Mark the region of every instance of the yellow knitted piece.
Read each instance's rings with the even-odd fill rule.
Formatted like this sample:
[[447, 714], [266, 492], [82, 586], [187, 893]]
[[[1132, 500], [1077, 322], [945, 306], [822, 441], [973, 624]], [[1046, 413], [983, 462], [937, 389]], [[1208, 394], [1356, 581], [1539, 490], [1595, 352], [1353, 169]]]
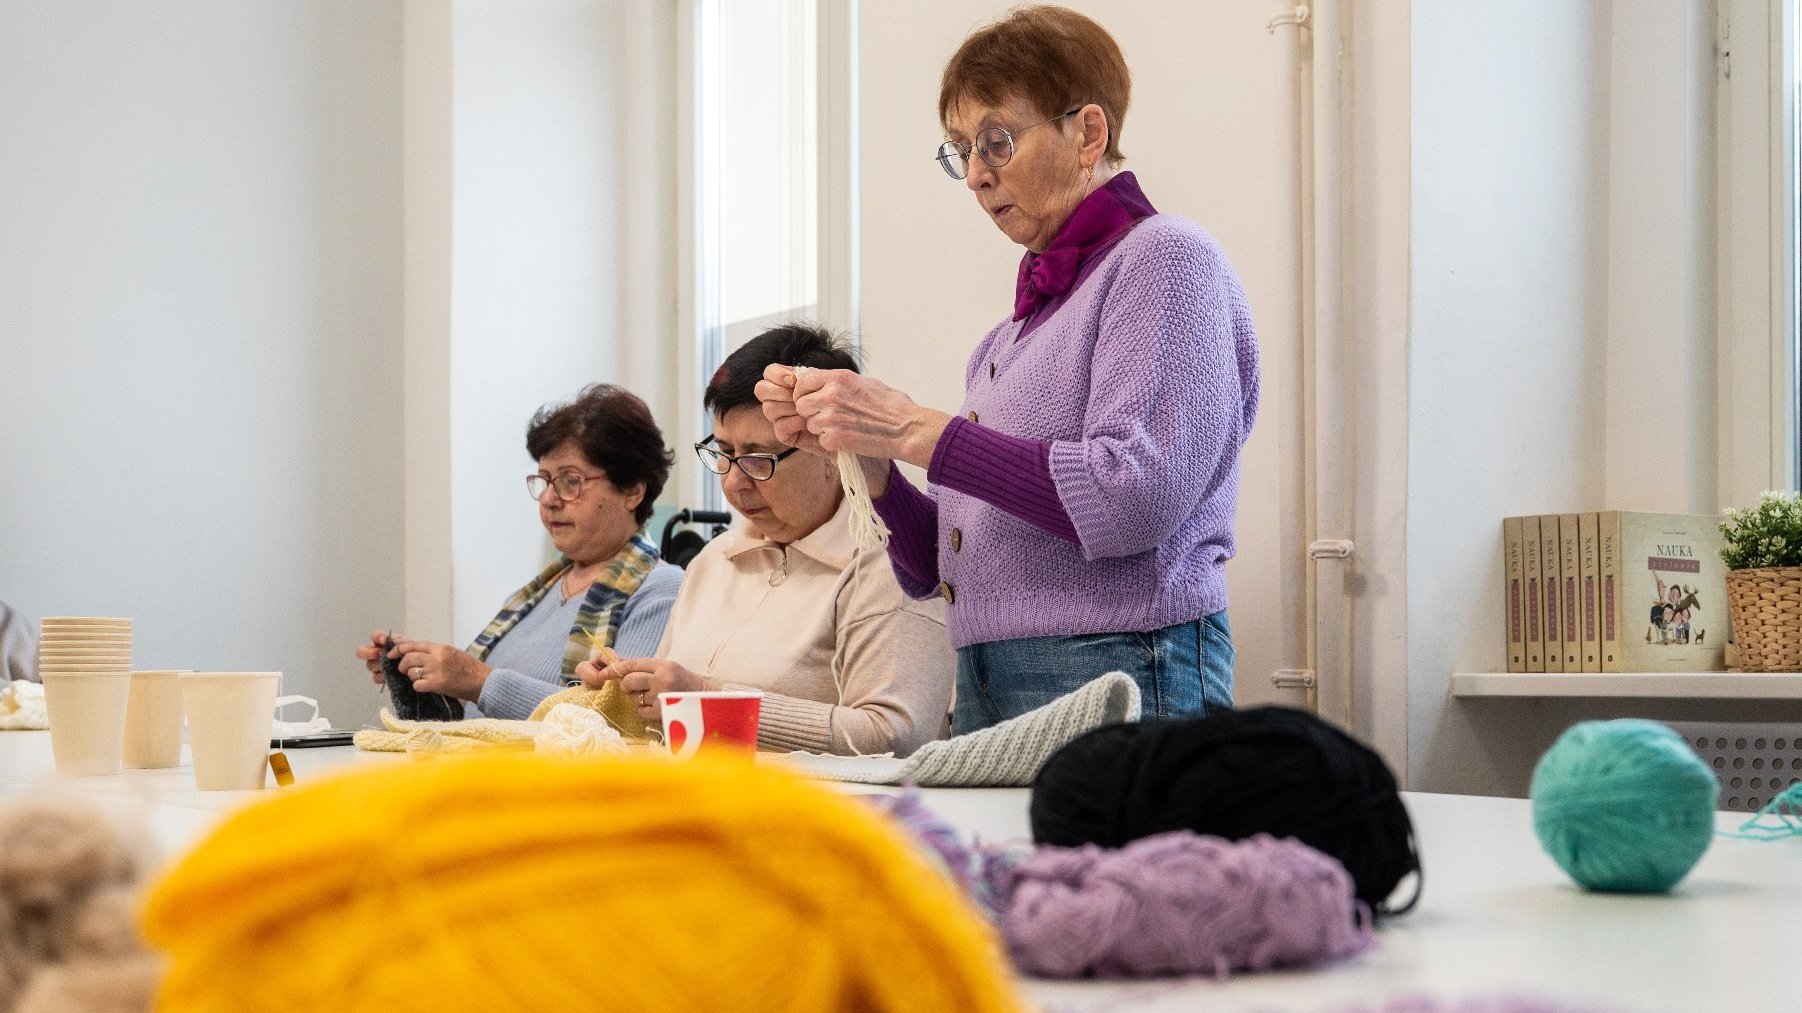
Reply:
[[455, 722], [416, 721], [400, 719], [384, 708], [379, 715], [387, 730], [366, 729], [358, 731], [352, 739], [359, 748], [369, 751], [406, 752], [417, 754], [433, 754], [441, 752], [464, 752], [497, 748], [532, 749], [536, 729], [527, 722], [484, 718]]
[[630, 742], [652, 742], [658, 738], [656, 730], [640, 718], [633, 700], [620, 688], [618, 681], [609, 681], [599, 691], [582, 686], [575, 686], [564, 689], [546, 698], [531, 714], [530, 720], [542, 721], [554, 707], [560, 704], [569, 703], [600, 713], [614, 729]]
[[952, 883], [899, 830], [864, 804], [775, 769], [702, 756], [686, 762], [625, 754], [576, 760], [534, 754], [484, 753], [421, 764], [370, 766], [282, 793], [233, 815], [152, 888], [143, 916], [146, 937], [170, 959], [157, 1008], [166, 1013], [552, 1010], [667, 1011], [779, 1010], [788, 1013], [1023, 1010], [993, 931]]

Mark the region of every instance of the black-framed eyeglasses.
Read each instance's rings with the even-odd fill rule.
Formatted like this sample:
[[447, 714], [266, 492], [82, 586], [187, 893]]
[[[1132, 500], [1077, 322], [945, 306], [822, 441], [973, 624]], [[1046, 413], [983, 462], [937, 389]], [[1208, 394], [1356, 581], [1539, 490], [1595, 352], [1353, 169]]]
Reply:
[[791, 447], [779, 453], [756, 453], [734, 456], [708, 445], [716, 439], [710, 433], [704, 440], [693, 445], [698, 457], [707, 468], [717, 475], [725, 476], [735, 463], [750, 480], [763, 483], [773, 477], [778, 463], [796, 452], [799, 448]]
[[1079, 106], [1053, 117], [1012, 131], [998, 126], [987, 127], [978, 132], [973, 143], [962, 143], [948, 140], [939, 146], [935, 157], [946, 173], [953, 179], [962, 180], [968, 176], [969, 157], [974, 150], [988, 166], [998, 169], [1008, 164], [1015, 152], [1014, 137], [1036, 127], [1055, 122], [1080, 112], [1083, 107]]
[[526, 477], [526, 486], [532, 498], [536, 501], [541, 499], [547, 488], [554, 488], [559, 499], [566, 501], [572, 501], [580, 498], [586, 482], [605, 480], [606, 476], [601, 474], [587, 475], [572, 471], [565, 471], [549, 478], [540, 472]]

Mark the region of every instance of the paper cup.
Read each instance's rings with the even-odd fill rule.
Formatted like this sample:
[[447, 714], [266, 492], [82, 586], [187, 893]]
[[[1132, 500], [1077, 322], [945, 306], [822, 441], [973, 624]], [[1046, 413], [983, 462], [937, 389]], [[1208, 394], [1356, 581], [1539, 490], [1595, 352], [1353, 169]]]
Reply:
[[183, 720], [183, 696], [178, 671], [135, 671], [130, 674], [130, 688], [125, 727], [122, 760], [125, 768], [142, 769], [175, 767], [180, 764]]
[[177, 677], [181, 685], [197, 787], [201, 791], [226, 790], [258, 790], [264, 786], [274, 705], [280, 682], [280, 672], [258, 673], [182, 673]]
[[738, 691], [685, 691], [659, 694], [665, 742], [670, 756], [680, 759], [686, 759], [700, 752], [751, 755], [756, 749], [762, 693]]
[[122, 671], [98, 674], [41, 673], [56, 770], [65, 776], [91, 776], [116, 774], [120, 772], [123, 739], [130, 686], [129, 672]]

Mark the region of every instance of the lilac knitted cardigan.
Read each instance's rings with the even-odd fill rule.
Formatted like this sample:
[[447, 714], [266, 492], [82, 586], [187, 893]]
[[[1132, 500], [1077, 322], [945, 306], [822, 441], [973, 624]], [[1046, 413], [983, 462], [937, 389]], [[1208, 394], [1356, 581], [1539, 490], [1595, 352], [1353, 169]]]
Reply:
[[1227, 607], [1223, 562], [1233, 555], [1239, 453], [1256, 416], [1259, 378], [1256, 338], [1243, 288], [1213, 237], [1183, 218], [1157, 214], [1134, 227], [1026, 340], [1016, 340], [1024, 322], [1007, 319], [988, 333], [968, 361], [963, 415], [1009, 436], [1050, 442], [1050, 471], [1079, 540], [1071, 544], [975, 496], [937, 485], [928, 496], [891, 470], [889, 490], [875, 503], [891, 530], [890, 556], [901, 587], [916, 598], [945, 593], [950, 602], [948, 629], [954, 647], [1025, 637], [1150, 630], [1198, 618]]

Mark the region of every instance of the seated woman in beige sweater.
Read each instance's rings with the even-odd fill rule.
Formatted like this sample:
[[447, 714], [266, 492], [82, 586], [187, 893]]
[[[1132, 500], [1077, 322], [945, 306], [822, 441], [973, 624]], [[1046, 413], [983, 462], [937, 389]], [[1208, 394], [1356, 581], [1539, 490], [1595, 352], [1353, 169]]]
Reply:
[[658, 693], [683, 690], [752, 689], [764, 691], [758, 743], [765, 749], [867, 754], [891, 752], [903, 756], [946, 733], [956, 668], [941, 600], [915, 601], [901, 591], [883, 548], [857, 551], [848, 525], [849, 514], [834, 462], [818, 455], [798, 454], [778, 440], [753, 391], [770, 363], [856, 370], [854, 357], [825, 331], [789, 324], [760, 334], [731, 355], [711, 380], [703, 401], [714, 417], [715, 431], [695, 449], [722, 481], [723, 491], [741, 519], [710, 543], [689, 566], [655, 658], [578, 666], [576, 674], [594, 688], [616, 678], [647, 720], [659, 720]]

